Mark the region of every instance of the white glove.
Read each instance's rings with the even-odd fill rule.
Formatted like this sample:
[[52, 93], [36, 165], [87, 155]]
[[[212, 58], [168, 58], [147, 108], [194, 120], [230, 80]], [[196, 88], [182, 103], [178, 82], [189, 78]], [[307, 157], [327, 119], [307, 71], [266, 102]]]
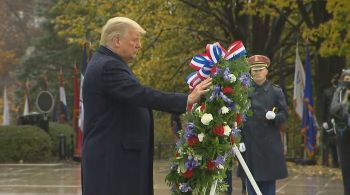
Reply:
[[239, 146], [239, 151], [241, 152], [245, 152], [246, 150], [245, 144], [244, 143], [240, 143]]
[[276, 114], [272, 111], [268, 111], [266, 114], [266, 119], [271, 120], [273, 120], [276, 116]]
[[322, 125], [323, 129], [329, 129], [328, 123], [327, 122], [323, 122]]

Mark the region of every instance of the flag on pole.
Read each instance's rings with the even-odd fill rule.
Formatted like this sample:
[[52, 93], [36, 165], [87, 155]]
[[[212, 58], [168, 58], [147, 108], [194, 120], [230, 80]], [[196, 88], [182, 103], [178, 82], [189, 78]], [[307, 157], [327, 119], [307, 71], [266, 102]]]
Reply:
[[294, 83], [293, 98], [293, 102], [296, 114], [301, 118], [302, 118], [303, 114], [304, 96], [305, 78], [305, 73], [304, 68], [301, 61], [299, 54], [298, 48], [298, 44], [297, 43], [296, 51], [295, 66]]
[[88, 62], [87, 46], [85, 43], [83, 49], [82, 61], [81, 72], [80, 89], [80, 110], [79, 121], [78, 125], [81, 131], [83, 131], [84, 117], [84, 111], [83, 102], [82, 91], [84, 76]]
[[28, 97], [26, 93], [25, 96], [25, 102], [24, 106], [23, 115], [25, 116], [29, 114], [29, 106]]
[[307, 47], [306, 49], [305, 73], [305, 78], [304, 99], [303, 113], [302, 120], [302, 131], [304, 138], [305, 149], [308, 156], [311, 160], [314, 157], [316, 144], [316, 134], [314, 112], [313, 104], [312, 91], [312, 85], [311, 68], [310, 61], [309, 50]]
[[60, 123], [64, 123], [67, 122], [68, 118], [67, 104], [65, 91], [64, 84], [64, 78], [62, 68], [60, 70], [60, 85], [59, 90], [60, 100], [60, 104], [59, 121]]
[[9, 125], [10, 123], [9, 107], [9, 103], [7, 97], [7, 92], [6, 87], [4, 87], [3, 98], [3, 126]]
[[29, 88], [29, 82], [28, 79], [25, 83], [25, 92], [24, 96], [25, 100], [24, 106], [23, 113], [24, 116], [29, 115], [29, 98], [28, 96], [29, 92], [28, 94]]
[[76, 63], [73, 68], [73, 93], [74, 97], [73, 104], [74, 109], [73, 110], [73, 126], [75, 130], [76, 134], [75, 147], [74, 154], [74, 158], [81, 159], [81, 155], [82, 139], [82, 132], [78, 125], [78, 122], [80, 115], [79, 111], [80, 107], [80, 86], [78, 76], [78, 69], [76, 65]]
[[85, 71], [89, 60], [87, 50], [88, 45], [84, 44], [83, 49], [82, 61], [81, 72], [80, 86], [79, 87], [78, 76], [78, 71], [76, 65], [74, 67], [74, 111], [76, 111], [77, 117], [75, 124], [76, 122], [76, 139], [75, 152], [74, 157], [80, 159], [81, 159], [81, 151], [83, 140], [83, 134], [84, 114], [83, 100], [82, 93], [82, 89]]
[[29, 106], [28, 97], [26, 93], [25, 95], [25, 101], [23, 115], [25, 116], [29, 114]]

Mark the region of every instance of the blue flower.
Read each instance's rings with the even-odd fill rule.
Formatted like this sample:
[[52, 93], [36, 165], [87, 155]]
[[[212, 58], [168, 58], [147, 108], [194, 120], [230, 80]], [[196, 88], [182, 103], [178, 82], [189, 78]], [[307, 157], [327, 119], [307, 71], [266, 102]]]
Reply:
[[197, 134], [194, 133], [194, 126], [195, 128], [194, 123], [190, 123], [192, 122], [188, 123], [184, 133], [186, 138], [188, 138]]
[[188, 156], [188, 158], [185, 163], [185, 166], [187, 170], [191, 170], [196, 167], [199, 166], [199, 162], [192, 157], [193, 156]]
[[231, 75], [229, 68], [225, 68], [224, 72], [223, 73], [223, 77], [225, 81], [230, 81], [231, 80], [230, 73]]
[[219, 94], [221, 98], [222, 98], [224, 102], [228, 104], [232, 103], [232, 100], [227, 97], [223, 92], [219, 92], [221, 93]]
[[221, 155], [218, 155], [216, 159], [214, 161], [215, 163], [217, 168], [222, 169], [225, 162], [225, 157]]
[[209, 99], [208, 98], [208, 102], [212, 102], [215, 98], [218, 98], [221, 90], [221, 87], [219, 85], [215, 85], [212, 93]]
[[238, 135], [241, 131], [241, 130], [237, 128], [233, 128], [231, 132], [234, 136]]
[[227, 107], [232, 111], [235, 110], [236, 106], [237, 105], [233, 102], [229, 103]]
[[187, 192], [192, 191], [191, 186], [190, 188], [189, 184], [185, 183], [180, 183], [179, 188], [181, 192]]
[[249, 87], [251, 83], [251, 78], [249, 74], [248, 73], [244, 73], [240, 75], [238, 79], [238, 80], [242, 82], [243, 85]]

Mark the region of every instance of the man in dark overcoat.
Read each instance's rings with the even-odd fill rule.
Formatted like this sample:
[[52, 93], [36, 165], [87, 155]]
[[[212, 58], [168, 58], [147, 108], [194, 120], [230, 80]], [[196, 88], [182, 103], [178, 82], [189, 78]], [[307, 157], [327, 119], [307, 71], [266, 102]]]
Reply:
[[[288, 176], [284, 155], [284, 151], [279, 127], [282, 123], [286, 121], [288, 115], [287, 110], [287, 106], [284, 95], [281, 88], [267, 80], [268, 68], [270, 61], [268, 57], [261, 55], [254, 55], [247, 59], [251, 66], [251, 74], [254, 82], [253, 83], [254, 90], [249, 96], [251, 99], [251, 110], [253, 111], [253, 115], [247, 118], [242, 131], [242, 134], [244, 138], [245, 150], [243, 154], [245, 160], [263, 195], [275, 195], [275, 190], [276, 180], [284, 178]], [[254, 189], [250, 183], [246, 178], [247, 191], [249, 195], [255, 194]], [[240, 167], [237, 174], [241, 177], [245, 177], [241, 168]]]
[[84, 122], [84, 128], [82, 162], [82, 187], [83, 195], [153, 195], [153, 122], [152, 109], [176, 113], [181, 113], [186, 111], [187, 104], [191, 104], [197, 102], [211, 84], [211, 79], [203, 80], [189, 95], [177, 93], [166, 93], [141, 85], [126, 62], [135, 58], [137, 52], [141, 46], [140, 41], [141, 35], [145, 33], [144, 29], [133, 20], [122, 17], [110, 18], [103, 28], [99, 47], [88, 65], [83, 84]]

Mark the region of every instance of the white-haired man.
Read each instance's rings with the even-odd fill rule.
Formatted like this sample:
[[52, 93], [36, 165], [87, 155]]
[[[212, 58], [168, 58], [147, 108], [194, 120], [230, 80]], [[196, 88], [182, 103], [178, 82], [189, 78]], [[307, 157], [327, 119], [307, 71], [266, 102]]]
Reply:
[[84, 118], [84, 135], [82, 159], [82, 181], [83, 195], [153, 195], [153, 118], [151, 109], [177, 113], [185, 112], [187, 104], [191, 104], [197, 102], [211, 84], [211, 79], [205, 80], [194, 89], [191, 94], [171, 93], [166, 93], [141, 85], [127, 64], [127, 62], [135, 58], [138, 50], [142, 47], [140, 41], [145, 30], [133, 20], [123, 17], [110, 18], [103, 28], [99, 47], [88, 65], [83, 84]]

